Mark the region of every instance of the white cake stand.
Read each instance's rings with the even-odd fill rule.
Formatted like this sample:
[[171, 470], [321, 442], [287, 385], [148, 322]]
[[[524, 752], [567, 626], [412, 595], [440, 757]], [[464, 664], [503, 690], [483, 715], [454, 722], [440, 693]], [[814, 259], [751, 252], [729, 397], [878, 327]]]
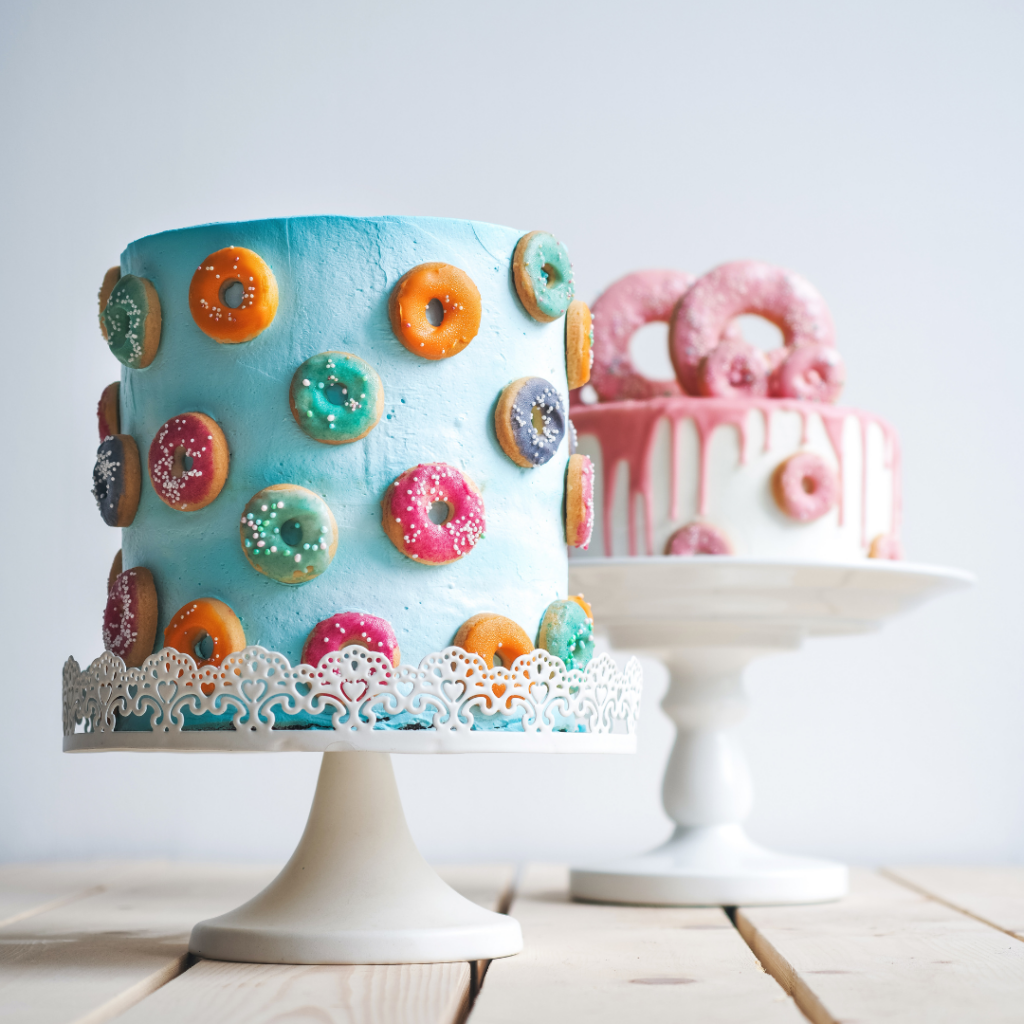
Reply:
[[[220, 666], [198, 667], [190, 656], [165, 648], [134, 669], [107, 653], [84, 669], [70, 658], [63, 671], [64, 750], [69, 751], [323, 751], [320, 775], [306, 828], [292, 857], [269, 886], [245, 904], [220, 917], [195, 925], [189, 951], [204, 958], [245, 962], [305, 964], [377, 964], [484, 960], [511, 955], [523, 948], [519, 924], [513, 918], [481, 908], [449, 888], [423, 860], [406, 826], [389, 753], [534, 752], [632, 752], [640, 697], [640, 668], [635, 660], [621, 673], [609, 655], [597, 656], [584, 671], [568, 670], [559, 659], [540, 649], [520, 658], [509, 668], [487, 666], [480, 657], [453, 647], [426, 657], [417, 666], [392, 667], [385, 657], [356, 646], [325, 656], [317, 666], [291, 666], [283, 655], [254, 646], [225, 658]], [[438, 794], [438, 812], [457, 813], [461, 798]]]
[[674, 836], [654, 851], [611, 863], [575, 868], [571, 875], [571, 895], [581, 900], [656, 905], [754, 905], [820, 902], [841, 898], [847, 892], [847, 868], [840, 863], [775, 853], [750, 841], [741, 824], [752, 808], [753, 792], [750, 774], [733, 729], [748, 710], [742, 672], [752, 660], [764, 654], [797, 648], [806, 637], [851, 635], [876, 630], [887, 619], [942, 593], [971, 585], [973, 576], [958, 570], [880, 561], [841, 565], [780, 563], [727, 557], [649, 558], [574, 559], [570, 565], [570, 589], [583, 592], [614, 647], [650, 652], [667, 664], [671, 684], [662, 706], [679, 731], [663, 780], [663, 806], [677, 826]]

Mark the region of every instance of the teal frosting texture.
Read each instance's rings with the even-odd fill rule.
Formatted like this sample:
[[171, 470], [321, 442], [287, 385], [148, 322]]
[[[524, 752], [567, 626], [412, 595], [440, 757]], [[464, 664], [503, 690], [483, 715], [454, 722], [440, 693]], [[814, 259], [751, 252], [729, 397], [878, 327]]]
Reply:
[[[218, 501], [185, 517], [162, 503], [144, 474], [138, 514], [123, 534], [123, 567], [147, 566], [154, 574], [160, 604], [159, 638], [173, 611], [197, 597], [219, 597], [239, 615], [248, 641], [280, 652], [298, 664], [305, 638], [319, 621], [355, 608], [391, 622], [406, 660], [415, 661], [448, 645], [464, 620], [486, 610], [507, 616], [535, 636], [546, 606], [566, 594], [568, 567], [561, 513], [568, 446], [543, 466], [524, 470], [505, 456], [494, 433], [495, 399], [511, 380], [540, 376], [554, 385], [568, 408], [563, 322], [538, 323], [526, 314], [515, 293], [510, 264], [522, 231], [480, 223], [440, 219], [311, 217], [201, 226], [149, 236], [130, 244], [122, 256], [122, 272], [150, 280], [161, 300], [162, 326], [159, 357], [149, 368], [122, 370], [121, 427], [146, 451], [163, 422], [185, 411], [205, 412], [222, 426], [231, 451], [231, 469]], [[380, 502], [392, 480], [411, 466], [438, 461], [453, 465], [475, 482], [487, 506], [487, 533], [465, 557], [443, 567], [418, 564], [400, 554], [382, 530]], [[322, 498], [336, 519], [338, 542], [334, 561], [300, 586], [287, 586], [253, 569], [238, 536], [251, 496], [273, 484], [300, 485]], [[482, 294], [481, 330], [471, 345], [451, 359], [428, 361], [409, 353], [392, 334], [386, 305], [393, 285], [412, 267], [428, 261], [448, 262], [468, 273]], [[276, 318], [262, 334], [245, 345], [219, 345], [200, 331], [188, 310], [190, 277], [204, 256], [231, 244], [258, 252], [275, 273], [281, 295]], [[373, 367], [383, 384], [384, 400], [380, 421], [365, 437], [347, 445], [320, 444], [300, 429], [290, 408], [289, 389], [297, 367], [328, 350], [349, 352]]]

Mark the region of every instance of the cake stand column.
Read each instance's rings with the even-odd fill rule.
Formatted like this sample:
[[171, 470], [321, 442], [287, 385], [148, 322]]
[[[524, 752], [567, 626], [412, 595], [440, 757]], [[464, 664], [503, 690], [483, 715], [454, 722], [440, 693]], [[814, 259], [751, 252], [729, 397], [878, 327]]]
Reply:
[[571, 895], [582, 900], [663, 905], [743, 905], [814, 902], [838, 899], [847, 892], [847, 868], [839, 863], [774, 853], [749, 840], [741, 824], [753, 805], [753, 783], [735, 729], [748, 711], [742, 673], [754, 658], [796, 645], [781, 637], [775, 646], [704, 646], [698, 643], [652, 651], [670, 670], [670, 686], [662, 705], [678, 730], [663, 782], [663, 806], [677, 827], [670, 840], [654, 851], [614, 863], [574, 869], [571, 876]]
[[355, 964], [467, 961], [509, 956], [522, 950], [521, 930], [515, 919], [483, 909], [455, 892], [430, 868], [416, 848], [405, 821], [389, 754], [376, 752], [326, 752], [306, 828], [293, 855], [277, 877], [253, 899], [225, 915], [197, 924], [191, 933], [190, 952], [203, 958], [256, 963]]

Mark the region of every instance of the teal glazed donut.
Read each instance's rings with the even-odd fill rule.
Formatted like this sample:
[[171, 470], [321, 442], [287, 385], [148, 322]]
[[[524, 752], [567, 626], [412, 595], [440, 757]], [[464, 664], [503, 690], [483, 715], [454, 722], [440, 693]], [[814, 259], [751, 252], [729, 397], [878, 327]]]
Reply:
[[369, 363], [352, 353], [333, 351], [315, 355], [300, 365], [293, 377], [290, 389], [290, 407], [297, 423], [306, 434], [318, 442], [335, 445], [352, 443], [366, 436], [378, 423], [384, 408], [384, 390], [380, 377]]
[[547, 608], [542, 620], [538, 637], [538, 646], [561, 659], [568, 669], [584, 669], [590, 661], [594, 653], [593, 630], [593, 621], [579, 600], [570, 599], [553, 601]]
[[161, 308], [156, 290], [148, 280], [128, 274], [121, 277], [113, 287], [102, 314], [102, 324], [110, 351], [124, 365], [133, 369], [140, 369], [149, 365], [157, 355], [161, 330]]
[[533, 231], [520, 238], [513, 257], [513, 276], [518, 296], [531, 317], [540, 322], [551, 322], [565, 314], [574, 297], [573, 273], [567, 250], [553, 236], [545, 232]]
[[305, 583], [322, 574], [330, 564], [336, 552], [338, 535], [336, 522], [329, 507], [319, 496], [303, 487], [291, 484], [276, 484], [263, 489], [250, 499], [241, 518], [240, 539], [245, 556], [254, 569], [280, 583], [294, 585]]

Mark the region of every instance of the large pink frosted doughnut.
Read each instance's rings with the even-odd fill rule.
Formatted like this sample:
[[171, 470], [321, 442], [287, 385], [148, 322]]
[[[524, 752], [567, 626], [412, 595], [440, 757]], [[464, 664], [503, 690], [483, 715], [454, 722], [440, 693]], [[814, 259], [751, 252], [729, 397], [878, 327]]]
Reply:
[[390, 623], [385, 619], [360, 612], [338, 613], [318, 623], [307, 637], [302, 654], [303, 663], [316, 666], [325, 655], [351, 645], [359, 645], [375, 653], [383, 654], [396, 668], [400, 663], [400, 651], [396, 635]]
[[[429, 565], [443, 565], [461, 558], [471, 550], [485, 530], [484, 503], [474, 483], [458, 469], [444, 463], [420, 464], [406, 471], [391, 484], [382, 501], [382, 525], [389, 538], [398, 550], [410, 558]], [[447, 506], [447, 515], [443, 522], [435, 524], [430, 517], [431, 508], [438, 503]]]
[[845, 379], [845, 365], [837, 349], [819, 344], [814, 344], [788, 350], [787, 354], [769, 378], [769, 393], [774, 397], [794, 398], [820, 402], [835, 402], [841, 392]]
[[754, 261], [736, 261], [716, 268], [699, 278], [680, 300], [670, 321], [670, 351], [680, 384], [688, 394], [701, 394], [699, 373], [702, 361], [711, 354], [733, 318], [746, 314], [760, 315], [781, 329], [787, 349], [813, 344], [834, 346], [834, 328], [830, 313], [818, 292], [802, 277], [777, 267]]
[[769, 362], [766, 354], [742, 340], [728, 341], [722, 340], [701, 363], [699, 374], [700, 393], [705, 396], [745, 398], [765, 396], [768, 392]]
[[610, 285], [592, 305], [594, 340], [591, 382], [602, 401], [633, 399], [643, 400], [659, 396], [680, 394], [681, 390], [676, 380], [652, 381], [637, 371], [631, 360], [629, 347], [633, 334], [646, 323], [658, 321], [668, 322], [676, 304], [695, 280], [693, 275], [675, 270], [648, 270], [631, 274]]
[[669, 539], [665, 548], [665, 554], [672, 556], [714, 555], [733, 555], [733, 549], [728, 537], [721, 530], [707, 523], [692, 522], [676, 531]]
[[839, 494], [839, 483], [835, 472], [819, 455], [809, 452], [800, 452], [788, 458], [779, 465], [773, 475], [772, 484], [774, 496], [782, 511], [799, 522], [810, 522], [823, 516], [836, 504]]

